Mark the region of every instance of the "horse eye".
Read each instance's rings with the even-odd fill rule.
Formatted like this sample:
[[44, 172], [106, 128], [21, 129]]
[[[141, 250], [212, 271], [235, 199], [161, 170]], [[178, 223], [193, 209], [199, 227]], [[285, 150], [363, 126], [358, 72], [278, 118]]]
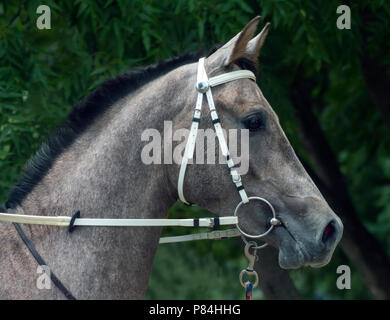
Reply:
[[259, 114], [255, 114], [249, 116], [243, 120], [245, 127], [251, 131], [257, 131], [265, 128], [265, 123], [263, 115]]

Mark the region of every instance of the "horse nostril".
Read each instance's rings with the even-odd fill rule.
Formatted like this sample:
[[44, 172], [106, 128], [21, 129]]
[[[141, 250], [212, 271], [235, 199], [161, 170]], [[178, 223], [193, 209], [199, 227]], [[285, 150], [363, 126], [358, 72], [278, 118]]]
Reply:
[[336, 229], [334, 225], [334, 221], [332, 221], [328, 223], [328, 224], [325, 228], [322, 235], [322, 242], [325, 243], [335, 234]]

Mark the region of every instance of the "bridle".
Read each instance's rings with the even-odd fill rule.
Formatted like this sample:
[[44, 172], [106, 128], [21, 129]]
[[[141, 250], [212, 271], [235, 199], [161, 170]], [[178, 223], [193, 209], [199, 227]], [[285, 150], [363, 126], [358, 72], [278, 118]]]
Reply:
[[[207, 101], [209, 107], [211, 118], [219, 143], [222, 153], [226, 160], [232, 179], [241, 198], [241, 202], [236, 207], [234, 214], [236, 218], [239, 208], [243, 205], [248, 203], [252, 200], [262, 201], [270, 208], [273, 216], [270, 221], [270, 226], [266, 232], [256, 235], [251, 235], [243, 231], [237, 222], [236, 227], [243, 237], [244, 242], [247, 243], [245, 237], [254, 239], [258, 239], [264, 237], [270, 233], [276, 225], [280, 225], [280, 221], [276, 218], [276, 214], [275, 210], [270, 202], [263, 198], [255, 196], [249, 197], [248, 196], [243, 185], [241, 177], [238, 172], [229, 151], [222, 129], [221, 123], [216, 110], [211, 90], [211, 88], [228, 82], [240, 79], [249, 79], [256, 81], [255, 75], [250, 70], [242, 70], [234, 71], [213, 77], [208, 79], [204, 64], [205, 58], [200, 58], [198, 64], [196, 89], [198, 93], [191, 127], [180, 169], [178, 180], [178, 192], [179, 198], [185, 205], [191, 205], [191, 203], [185, 199], [183, 189], [185, 174], [189, 159], [193, 159], [195, 147], [203, 100], [204, 95], [206, 95]], [[264, 248], [267, 244], [253, 247], [255, 249]]]
[[[188, 161], [193, 158], [204, 95], [206, 95], [212, 121], [222, 153], [229, 168], [232, 179], [240, 196], [241, 200], [235, 208], [233, 216], [210, 218], [176, 219], [102, 219], [80, 218], [80, 211], [76, 212], [72, 217], [66, 216], [36, 216], [7, 213], [0, 213], [0, 221], [14, 223], [23, 240], [37, 259], [36, 255], [30, 248], [20, 231], [19, 223], [28, 224], [42, 224], [68, 227], [70, 232], [77, 226], [176, 226], [199, 227], [217, 227], [221, 225], [235, 225], [236, 229], [216, 230], [205, 233], [200, 233], [181, 236], [160, 238], [160, 243], [167, 243], [206, 239], [219, 239], [241, 236], [246, 245], [245, 253], [250, 262], [250, 266], [240, 274], [240, 281], [243, 286], [242, 274], [255, 275], [257, 280], [254, 286], [258, 283], [257, 273], [253, 270], [254, 257], [256, 257], [256, 249], [264, 248], [267, 244], [259, 245], [252, 241], [248, 242], [245, 238], [260, 239], [267, 235], [277, 226], [281, 224], [276, 217], [275, 209], [269, 201], [256, 195], [248, 197], [239, 174], [229, 151], [222, 129], [221, 123], [216, 110], [212, 94], [211, 88], [229, 82], [240, 79], [249, 79], [256, 81], [255, 75], [250, 70], [242, 70], [234, 71], [208, 78], [204, 64], [205, 58], [200, 58], [198, 64], [196, 89], [198, 94], [191, 126], [180, 168], [178, 180], [178, 197], [185, 205], [194, 205], [184, 198], [183, 185]], [[272, 213], [269, 230], [257, 235], [252, 235], [244, 232], [238, 223], [238, 209], [251, 201], [261, 201], [269, 207]], [[250, 248], [254, 249], [254, 256], [249, 253]]]

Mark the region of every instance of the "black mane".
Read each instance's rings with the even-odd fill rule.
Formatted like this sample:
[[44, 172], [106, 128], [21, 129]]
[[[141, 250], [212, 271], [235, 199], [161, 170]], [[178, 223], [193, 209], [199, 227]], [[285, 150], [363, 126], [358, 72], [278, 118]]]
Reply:
[[183, 65], [197, 61], [202, 56], [199, 51], [198, 53], [188, 53], [182, 56], [160, 62], [155, 65], [136, 69], [105, 81], [101, 84], [90, 94], [80, 102], [75, 105], [65, 121], [55, 130], [53, 135], [46, 140], [38, 151], [27, 163], [19, 181], [11, 190], [6, 205], [7, 208], [13, 208], [20, 204], [26, 196], [45, 175], [52, 166], [59, 155], [67, 149], [84, 130], [90, 126], [97, 117], [116, 102], [130, 93], [136, 90], [145, 84]]
[[[196, 53], [188, 53], [182, 56], [168, 60], [162, 61], [155, 65], [143, 68], [139, 68], [105, 81], [101, 84], [90, 94], [79, 103], [75, 105], [65, 121], [55, 130], [53, 135], [46, 140], [38, 151], [27, 163], [19, 181], [11, 190], [9, 194], [8, 200], [5, 204], [6, 208], [14, 208], [18, 205], [20, 205], [23, 200], [41, 180], [52, 166], [59, 155], [65, 151], [86, 128], [91, 125], [96, 118], [116, 102], [145, 84], [183, 65], [197, 61], [202, 55], [200, 51]], [[255, 64], [249, 60], [244, 58], [238, 59], [235, 63], [243, 69], [248, 69], [255, 72]], [[221, 45], [217, 45], [210, 52], [207, 57], [216, 51]]]

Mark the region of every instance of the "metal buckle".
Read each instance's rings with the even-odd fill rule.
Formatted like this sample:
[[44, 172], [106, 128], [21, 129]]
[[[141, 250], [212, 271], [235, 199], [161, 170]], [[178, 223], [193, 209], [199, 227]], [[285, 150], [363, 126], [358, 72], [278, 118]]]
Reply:
[[237, 174], [233, 174], [235, 175], [232, 175], [232, 179], [233, 183], [237, 183], [241, 182], [241, 176]]

